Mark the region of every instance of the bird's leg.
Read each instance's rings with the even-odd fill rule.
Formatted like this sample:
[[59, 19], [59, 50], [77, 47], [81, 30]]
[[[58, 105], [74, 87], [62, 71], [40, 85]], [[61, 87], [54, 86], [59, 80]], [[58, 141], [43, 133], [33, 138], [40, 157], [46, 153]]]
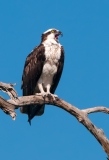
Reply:
[[41, 96], [43, 96], [43, 99], [47, 94], [44, 90], [42, 84], [43, 83], [38, 83], [38, 87], [40, 91], [40, 93], [36, 93], [36, 95]]
[[50, 87], [51, 87], [49, 83], [46, 87], [47, 91], [47, 94], [51, 94], [50, 91]]
[[50, 87], [51, 87], [49, 83], [46, 87], [47, 89], [47, 94], [51, 96], [53, 99], [54, 100], [56, 100], [56, 96], [57, 98], [58, 96], [51, 93], [50, 92]]
[[45, 96], [49, 95], [54, 99], [52, 100], [56, 100], [56, 96], [57, 98], [58, 96], [51, 93], [50, 94], [50, 89], [51, 85], [49, 83], [46, 87], [47, 91], [46, 93], [43, 88], [42, 83], [38, 83], [38, 87], [40, 91], [40, 93], [36, 93], [36, 95], [40, 96], [44, 96], [42, 97], [45, 98]]

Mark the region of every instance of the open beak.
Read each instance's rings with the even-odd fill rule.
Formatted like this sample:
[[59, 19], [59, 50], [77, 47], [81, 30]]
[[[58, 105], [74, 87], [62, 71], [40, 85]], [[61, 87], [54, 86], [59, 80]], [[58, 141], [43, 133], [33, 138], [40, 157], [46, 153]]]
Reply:
[[62, 36], [63, 36], [63, 33], [60, 31], [57, 33]]
[[62, 37], [63, 35], [61, 31], [58, 31], [55, 35], [55, 37], [58, 41], [58, 37], [61, 35]]

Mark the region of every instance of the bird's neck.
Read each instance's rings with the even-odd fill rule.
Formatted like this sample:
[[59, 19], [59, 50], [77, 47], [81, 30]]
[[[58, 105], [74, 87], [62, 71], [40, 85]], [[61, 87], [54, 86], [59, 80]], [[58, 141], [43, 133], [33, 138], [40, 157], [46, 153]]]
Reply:
[[44, 45], [48, 45], [59, 44], [60, 46], [60, 43], [54, 39], [46, 39], [43, 43]]

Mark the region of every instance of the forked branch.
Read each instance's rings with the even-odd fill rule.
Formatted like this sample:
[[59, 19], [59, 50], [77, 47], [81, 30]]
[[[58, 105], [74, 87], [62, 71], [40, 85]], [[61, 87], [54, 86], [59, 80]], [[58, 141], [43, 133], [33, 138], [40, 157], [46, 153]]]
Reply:
[[[87, 109], [81, 110], [74, 106], [70, 104], [59, 98], [57, 98], [54, 102], [52, 98], [48, 97], [47, 96], [44, 100], [42, 96], [30, 96], [16, 97], [17, 94], [15, 94], [15, 97], [11, 96], [10, 95], [11, 99], [7, 101], [0, 97], [0, 107], [4, 112], [8, 114], [9, 114], [14, 120], [16, 116], [15, 109], [16, 109], [22, 106], [22, 107], [25, 106], [32, 104], [44, 104], [53, 105], [63, 109], [68, 112], [72, 115], [89, 130], [98, 141], [101, 145], [106, 153], [107, 153], [109, 159], [109, 141], [106, 137], [102, 129], [99, 129], [88, 119], [87, 114], [95, 112], [103, 112], [109, 114], [109, 109], [105, 107], [101, 106]], [[7, 87], [6, 91], [10, 92], [10, 91]], [[13, 89], [10, 90], [13, 91]], [[8, 94], [9, 95], [13, 93]], [[13, 88], [12, 85], [11, 87]], [[0, 87], [1, 89], [1, 85]], [[3, 86], [3, 83], [2, 84]]]

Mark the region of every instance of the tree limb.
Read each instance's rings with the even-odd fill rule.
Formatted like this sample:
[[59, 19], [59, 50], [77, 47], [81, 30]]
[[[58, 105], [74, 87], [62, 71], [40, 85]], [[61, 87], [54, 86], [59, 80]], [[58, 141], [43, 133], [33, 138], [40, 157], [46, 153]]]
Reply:
[[0, 82], [0, 90], [1, 90], [9, 95], [10, 98], [13, 99], [17, 97], [17, 93], [13, 87], [17, 84], [16, 83], [14, 84], [10, 84], [12, 83], [7, 84], [2, 82]]
[[88, 114], [96, 112], [103, 112], [109, 114], [109, 109], [103, 106], [99, 106], [95, 107], [82, 110], [84, 113]]
[[[14, 110], [22, 106], [27, 106], [31, 104], [44, 104], [53, 105], [63, 109], [68, 112], [72, 115], [75, 116], [76, 119], [85, 126], [98, 141], [101, 145], [106, 153], [107, 153], [109, 159], [109, 141], [104, 134], [103, 130], [101, 129], [99, 129], [88, 119], [87, 114], [95, 112], [103, 112], [109, 114], [109, 109], [103, 106], [102, 106], [81, 110], [74, 106], [70, 104], [59, 98], [57, 98], [54, 102], [53, 99], [51, 97], [47, 96], [46, 95], [45, 100], [42, 96], [38, 96], [35, 95], [31, 96], [26, 96], [15, 98], [15, 95], [13, 100], [13, 98], [7, 101], [0, 97], [0, 107], [4, 112], [8, 114], [15, 120], [16, 114]], [[13, 90], [12, 88], [11, 90]], [[9, 90], [8, 91], [9, 93]]]

